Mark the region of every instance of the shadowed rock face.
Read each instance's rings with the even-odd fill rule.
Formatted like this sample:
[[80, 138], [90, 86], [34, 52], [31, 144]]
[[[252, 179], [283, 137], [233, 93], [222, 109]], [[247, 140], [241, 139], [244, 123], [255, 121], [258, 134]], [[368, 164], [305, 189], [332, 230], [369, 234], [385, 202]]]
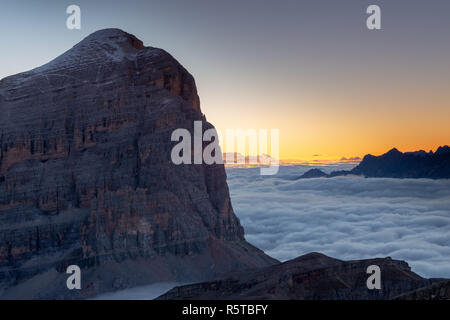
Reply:
[[[96, 32], [50, 63], [30, 71], [2, 79], [0, 83], [0, 298], [71, 298], [91, 296], [98, 293], [158, 281], [171, 280], [194, 281], [205, 280], [227, 271], [271, 265], [276, 261], [244, 241], [244, 232], [232, 209], [223, 165], [173, 165], [170, 159], [172, 130], [184, 127], [193, 133], [193, 121], [203, 121], [204, 130], [212, 127], [202, 115], [194, 79], [173, 57], [163, 50], [145, 46], [137, 38], [118, 29], [107, 29]], [[67, 291], [65, 269], [73, 263], [82, 268], [82, 290]]]
[[[311, 253], [287, 262], [257, 270], [231, 274], [214, 281], [176, 287], [158, 298], [162, 300], [169, 299], [267, 299], [334, 300], [369, 300], [390, 299], [404, 293], [433, 284], [433, 280], [424, 279], [412, 272], [406, 262], [384, 258], [349, 261], [342, 261], [317, 253]], [[368, 290], [366, 282], [369, 276], [366, 272], [369, 265], [376, 265], [380, 267], [381, 273], [381, 290]]]

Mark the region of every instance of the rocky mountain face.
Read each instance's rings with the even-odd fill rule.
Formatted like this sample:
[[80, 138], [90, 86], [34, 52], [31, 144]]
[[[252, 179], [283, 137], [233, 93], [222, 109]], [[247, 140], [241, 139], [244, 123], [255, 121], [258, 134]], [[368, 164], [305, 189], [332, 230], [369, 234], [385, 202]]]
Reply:
[[[171, 149], [176, 142], [171, 142], [171, 133], [177, 128], [187, 128], [192, 134], [194, 121], [202, 121], [204, 130], [212, 127], [201, 112], [199, 99], [193, 77], [168, 53], [160, 49], [145, 46], [136, 37], [117, 29], [106, 29], [94, 33], [47, 65], [0, 80], [0, 298], [79, 298], [92, 296], [99, 293], [159, 281], [202, 281], [229, 271], [270, 266], [277, 261], [245, 242], [243, 229], [232, 209], [223, 165], [174, 165], [170, 160]], [[82, 290], [67, 290], [65, 269], [72, 264], [78, 265], [82, 272]]]
[[[372, 300], [391, 299], [412, 291], [441, 282], [438, 280], [430, 280], [422, 278], [413, 272], [406, 262], [384, 258], [350, 261], [342, 261], [317, 253], [311, 253], [289, 261], [258, 270], [234, 273], [213, 281], [176, 287], [158, 298], [162, 300], [169, 299], [259, 299], [341, 300], [345, 299]], [[369, 265], [376, 265], [380, 267], [381, 273], [381, 289], [368, 290], [366, 282], [369, 276], [366, 272]]]
[[361, 175], [367, 177], [407, 178], [450, 179], [450, 146], [444, 146], [439, 148], [434, 152], [426, 152], [422, 150], [414, 152], [408, 152], [402, 153], [395, 148], [380, 156], [366, 155], [358, 166], [349, 171], [344, 170], [331, 172], [329, 175], [318, 169], [312, 169], [298, 178], [332, 177], [350, 175]]

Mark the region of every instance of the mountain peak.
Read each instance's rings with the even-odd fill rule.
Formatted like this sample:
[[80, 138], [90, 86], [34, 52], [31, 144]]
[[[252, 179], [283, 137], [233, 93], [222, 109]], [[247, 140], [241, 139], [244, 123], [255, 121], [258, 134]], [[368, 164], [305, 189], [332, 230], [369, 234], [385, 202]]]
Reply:
[[437, 155], [441, 155], [445, 154], [450, 153], [450, 147], [446, 145], [445, 146], [441, 146], [436, 150], [435, 154]]
[[140, 52], [144, 49], [148, 49], [150, 54], [160, 54], [162, 50], [151, 47], [145, 47], [142, 41], [133, 35], [126, 32], [120, 29], [114, 28], [109, 28], [96, 31], [86, 37], [70, 49], [43, 66], [31, 70], [31, 74], [40, 73], [40, 72], [65, 73], [75, 68], [81, 68], [90, 69], [95, 66], [103, 65], [107, 63], [119, 63], [126, 59], [131, 61], [135, 60], [136, 54]]
[[108, 28], [99, 30], [91, 34], [82, 40], [78, 45], [84, 45], [88, 43], [97, 43], [99, 44], [106, 43], [110, 44], [113, 43], [122, 47], [127, 48], [133, 48], [139, 50], [144, 48], [143, 42], [135, 36], [117, 28]]
[[401, 153], [398, 149], [394, 147], [395, 148], [393, 148], [386, 153], [387, 154], [401, 154]]

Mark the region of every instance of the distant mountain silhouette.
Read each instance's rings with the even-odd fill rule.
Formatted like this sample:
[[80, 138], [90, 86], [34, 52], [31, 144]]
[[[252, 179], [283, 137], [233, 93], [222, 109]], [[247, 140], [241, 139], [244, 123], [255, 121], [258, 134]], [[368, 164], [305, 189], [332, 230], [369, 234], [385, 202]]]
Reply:
[[320, 169], [315, 168], [310, 170], [309, 170], [301, 176], [299, 177], [303, 179], [306, 178], [313, 178], [328, 177], [328, 175]]
[[432, 151], [428, 152], [422, 150], [413, 152], [407, 152], [403, 153], [394, 148], [380, 156], [366, 155], [358, 166], [348, 171], [336, 171], [326, 174], [322, 171], [318, 169], [311, 169], [298, 178], [330, 177], [350, 175], [358, 175], [368, 177], [412, 178], [450, 179], [450, 146], [441, 146], [433, 153]]

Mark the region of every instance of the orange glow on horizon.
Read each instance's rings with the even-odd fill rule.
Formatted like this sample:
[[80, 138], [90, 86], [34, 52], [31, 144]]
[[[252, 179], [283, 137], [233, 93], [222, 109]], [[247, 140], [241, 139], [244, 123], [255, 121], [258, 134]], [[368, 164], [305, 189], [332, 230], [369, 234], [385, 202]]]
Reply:
[[[334, 96], [306, 98], [302, 101], [291, 99], [279, 99], [279, 97], [258, 97], [257, 101], [247, 96], [241, 96], [234, 105], [234, 109], [240, 109], [239, 115], [228, 111], [227, 102], [214, 99], [214, 107], [201, 106], [208, 119], [217, 129], [223, 132], [227, 129], [268, 129], [280, 129], [279, 160], [324, 161], [337, 161], [344, 157], [363, 157], [367, 154], [380, 155], [395, 147], [403, 152], [422, 150], [435, 151], [439, 146], [450, 145], [450, 127], [448, 123], [450, 116], [450, 97], [449, 93], [432, 96], [417, 91], [415, 95], [410, 94], [407, 100], [400, 96], [381, 96], [369, 101], [363, 96], [352, 96], [352, 100]], [[282, 104], [283, 108], [272, 108], [278, 104]], [[213, 97], [207, 97], [206, 101], [211, 101]], [[234, 152], [226, 149], [222, 152]]]

